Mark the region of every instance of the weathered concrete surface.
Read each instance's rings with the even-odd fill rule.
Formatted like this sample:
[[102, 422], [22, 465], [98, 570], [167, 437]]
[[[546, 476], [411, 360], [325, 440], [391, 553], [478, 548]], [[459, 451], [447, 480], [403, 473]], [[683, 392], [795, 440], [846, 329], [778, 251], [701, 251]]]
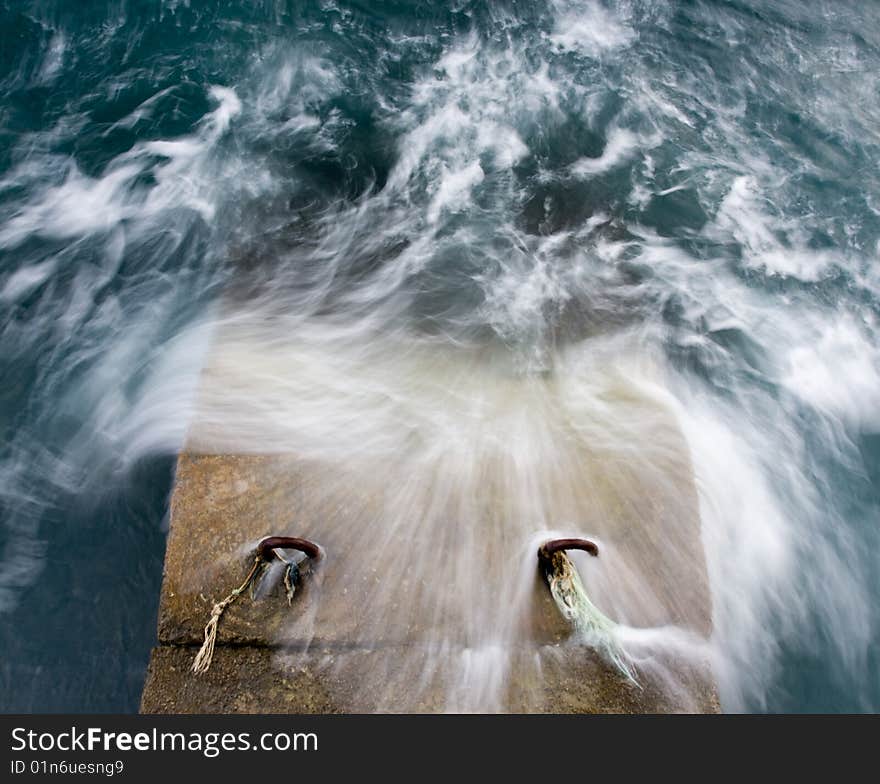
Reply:
[[[421, 661], [418, 646], [438, 640], [431, 622], [407, 616], [408, 574], [378, 559], [365, 565], [349, 541], [334, 541], [334, 533], [356, 530], [357, 516], [368, 514], [377, 499], [361, 496], [348, 484], [342, 498], [318, 494], [317, 474], [292, 458], [279, 456], [181, 455], [173, 499], [159, 619], [159, 645], [153, 654], [141, 704], [143, 712], [368, 712], [374, 710], [449, 711], [448, 672], [441, 667], [413, 703], [383, 692], [384, 674], [410, 667], [416, 679]], [[638, 673], [642, 689], [634, 688], [585, 647], [565, 643], [570, 633], [534, 567], [531, 612], [517, 636], [518, 649], [509, 656], [499, 710], [518, 712], [716, 712], [719, 706], [709, 667], [690, 669], [678, 661], [665, 661], [662, 679], [655, 670]], [[250, 567], [255, 544], [266, 535], [293, 535], [316, 539], [328, 550], [328, 559], [308, 576], [290, 609], [277, 587], [255, 602], [245, 595], [228, 609], [221, 621], [213, 668], [202, 676], [189, 671], [213, 604], [240, 583]], [[362, 616], [373, 587], [387, 579], [399, 580], [398, 607], [389, 617], [406, 619], [365, 637]], [[708, 628], [708, 602], [705, 596], [697, 601], [696, 629]], [[467, 641], [456, 647], [452, 634], [453, 648], [443, 654], [454, 666]], [[343, 525], [327, 526], [322, 523], [330, 515]], [[451, 630], [445, 628], [439, 638], [448, 641]], [[702, 577], [696, 589], [706, 587]]]
[[[313, 539], [328, 549], [330, 568], [322, 563], [304, 580], [290, 611], [279, 592], [253, 600], [246, 596], [229, 607], [222, 619], [220, 639], [225, 643], [297, 647], [327, 644], [349, 645], [360, 638], [358, 602], [383, 580], [399, 580], [398, 601], [403, 605], [408, 587], [407, 576], [377, 560], [365, 566], [356, 546], [333, 538], [340, 519], [353, 514], [333, 499], [317, 508], [309, 491], [308, 472], [291, 458], [275, 456], [183, 455], [179, 458], [175, 489], [171, 504], [171, 526], [167, 546], [158, 625], [160, 643], [200, 645], [212, 605], [240, 583], [252, 565], [254, 546], [267, 535], [291, 535]], [[541, 643], [557, 642], [568, 636], [569, 630], [535, 571], [534, 580], [535, 603], [528, 638]], [[421, 641], [438, 630], [428, 619], [408, 618], [405, 627], [376, 629], [368, 643], [385, 645]], [[334, 515], [337, 525], [332, 528], [320, 524], [327, 515]], [[400, 607], [392, 614], [406, 616]], [[359, 510], [368, 502], [360, 498]], [[353, 518], [351, 530], [358, 528]]]
[[[141, 709], [145, 713], [349, 713], [372, 712], [377, 696], [361, 689], [360, 673], [377, 667], [377, 659], [393, 659], [401, 652], [394, 648], [372, 650], [293, 652], [285, 654], [264, 646], [218, 646], [211, 671], [197, 678], [190, 671], [195, 648], [165, 645], [155, 649], [149, 669]], [[624, 682], [588, 652], [549, 647], [540, 651], [541, 677], [536, 679], [532, 666], [515, 667], [506, 698], [505, 710], [515, 713], [607, 713], [718, 712], [717, 696], [705, 674], [685, 674], [686, 681], [700, 690], [685, 700], [673, 698], [648, 681], [640, 689]], [[447, 708], [445, 692], [439, 689], [425, 691], [413, 712], [439, 712]], [[523, 653], [523, 660], [536, 655], [531, 651]]]

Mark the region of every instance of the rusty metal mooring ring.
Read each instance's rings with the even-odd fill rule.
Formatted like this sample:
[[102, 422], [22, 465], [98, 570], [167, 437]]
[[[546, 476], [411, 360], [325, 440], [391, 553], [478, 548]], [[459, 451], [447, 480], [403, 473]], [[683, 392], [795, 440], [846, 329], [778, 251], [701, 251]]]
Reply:
[[300, 551], [313, 560], [319, 560], [322, 556], [322, 552], [320, 547], [311, 541], [301, 538], [293, 537], [271, 536], [263, 539], [259, 544], [257, 548], [257, 555], [261, 560], [268, 561], [278, 557], [274, 551], [277, 549], [290, 549]]
[[562, 538], [549, 540], [540, 545], [537, 552], [539, 568], [549, 587], [553, 590], [553, 586], [559, 581], [571, 576], [574, 571], [574, 565], [567, 556], [566, 551], [575, 549], [585, 551], [594, 557], [598, 557], [598, 546], [590, 540], [581, 538]]
[[538, 557], [540, 561], [548, 561], [554, 553], [567, 550], [574, 549], [583, 550], [595, 557], [599, 555], [598, 547], [595, 543], [589, 540], [581, 538], [562, 538], [545, 541], [538, 549]]

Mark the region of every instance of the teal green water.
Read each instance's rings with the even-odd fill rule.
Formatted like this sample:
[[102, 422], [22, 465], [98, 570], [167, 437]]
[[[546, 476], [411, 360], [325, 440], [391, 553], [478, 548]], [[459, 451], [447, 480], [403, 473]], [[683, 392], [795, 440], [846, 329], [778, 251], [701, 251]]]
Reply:
[[447, 341], [495, 340], [538, 370], [555, 345], [611, 330], [632, 330], [665, 364], [699, 463], [724, 707], [729, 710], [868, 711], [880, 710], [880, 602], [880, 346], [878, 332], [880, 8], [868, 3], [725, 2], [339, 3], [0, 1], [0, 320], [0, 709], [7, 711], [135, 711], [155, 626], [169, 491], [204, 348], [187, 328], [209, 316], [222, 290], [272, 291], [291, 309], [423, 330]]

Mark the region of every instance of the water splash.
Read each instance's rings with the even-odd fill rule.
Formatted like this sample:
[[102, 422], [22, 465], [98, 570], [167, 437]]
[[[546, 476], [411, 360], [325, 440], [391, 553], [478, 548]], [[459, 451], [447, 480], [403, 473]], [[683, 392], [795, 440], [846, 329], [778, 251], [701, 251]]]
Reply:
[[[41, 565], [74, 559], [97, 522], [143, 537], [158, 527], [169, 485], [158, 483], [132, 526], [130, 478], [150, 455], [176, 453], [188, 432], [206, 448], [294, 455], [316, 489], [315, 506], [340, 516], [336, 536], [408, 542], [423, 535], [430, 549], [417, 568], [442, 583], [437, 556], [476, 539], [474, 556], [450, 567], [461, 584], [442, 611], [417, 589], [415, 607], [467, 618], [465, 648], [431, 642], [457, 663], [453, 707], [498, 706], [518, 617], [526, 617], [534, 566], [523, 544], [539, 530], [599, 530], [589, 518], [594, 497], [605, 499], [602, 515], [644, 531], [646, 521], [684, 515], [681, 563], [707, 562], [711, 623], [690, 624], [710, 640], [726, 708], [877, 708], [876, 615], [877, 420], [878, 184], [878, 110], [866, 74], [876, 69], [876, 9], [848, 3], [814, 9], [755, 1], [733, 6], [590, 2], [442, 10], [426, 22], [389, 10], [381, 25], [343, 3], [301, 8], [294, 22], [278, 6], [207, 9], [166, 2], [157, 15], [125, 2], [106, 13], [38, 2], [0, 11], [27, 44], [23, 56], [4, 62], [0, 215], [4, 451], [0, 484], [4, 531], [0, 602], [22, 628]], [[653, 647], [677, 637], [687, 599], [651, 585], [645, 553], [619, 553], [611, 536], [606, 563], [582, 578], [636, 661], [638, 628]], [[493, 596], [513, 596], [510, 613], [472, 609], [465, 598], [486, 591], [477, 564], [496, 561], [517, 566], [487, 575]], [[121, 500], [112, 515], [81, 508], [115, 493]], [[509, 533], [509, 551], [492, 554], [482, 535]], [[813, 677], [828, 685], [821, 704], [809, 702]], [[400, 477], [399, 487], [384, 488], [375, 466]], [[367, 511], [349, 514], [353, 492]]]

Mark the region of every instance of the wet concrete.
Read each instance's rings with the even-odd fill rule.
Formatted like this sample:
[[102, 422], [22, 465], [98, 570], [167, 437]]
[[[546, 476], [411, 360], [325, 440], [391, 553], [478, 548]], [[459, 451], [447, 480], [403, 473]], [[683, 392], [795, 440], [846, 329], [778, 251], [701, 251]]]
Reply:
[[[286, 651], [263, 646], [233, 646], [225, 644], [217, 647], [211, 671], [197, 677], [189, 670], [196, 648], [168, 645], [156, 647], [151, 661], [141, 708], [143, 713], [371, 713], [377, 696], [362, 689], [359, 674], [395, 660], [402, 652], [395, 647], [361, 650], [314, 649], [308, 652]], [[697, 685], [699, 691], [673, 697], [648, 680], [641, 688], [628, 684], [588, 652], [550, 646], [537, 653], [541, 661], [541, 679], [535, 678], [529, 661], [518, 672], [515, 664], [504, 707], [512, 713], [627, 713], [718, 712], [717, 695], [703, 673], [691, 672], [682, 675], [692, 688]], [[426, 690], [412, 712], [440, 712], [447, 708], [445, 691], [440, 688]], [[535, 651], [522, 651], [523, 660], [534, 657]]]
[[[322, 540], [322, 518], [327, 515], [345, 516], [370, 507], [370, 498], [328, 499], [316, 508], [312, 471], [289, 456], [181, 455], [173, 498], [159, 619], [159, 645], [153, 653], [142, 699], [143, 713], [369, 712], [376, 709], [432, 712], [457, 708], [448, 702], [448, 672], [441, 667], [427, 676], [415, 702], [380, 692], [387, 680], [380, 674], [420, 665], [421, 653], [437, 641], [439, 632], [429, 621], [405, 616], [407, 621], [378, 630], [365, 640], [358, 607], [359, 598], [369, 595], [372, 584], [387, 578], [390, 565], [377, 560], [366, 564], [347, 561], [343, 547]], [[568, 641], [570, 632], [534, 569], [532, 609], [517, 649], [510, 654], [500, 701], [493, 709], [514, 712], [590, 713], [599, 712], [717, 712], [718, 701], [708, 664], [687, 665], [666, 654], [661, 678], [656, 669], [639, 673], [640, 688], [631, 685], [587, 648]], [[313, 538], [327, 548], [329, 556], [307, 575], [290, 608], [277, 585], [255, 601], [245, 594], [227, 610], [221, 621], [213, 666], [207, 674], [197, 675], [189, 671], [213, 605], [240, 583], [252, 564], [255, 544], [268, 534]], [[439, 636], [453, 644], [443, 655], [450, 661], [468, 653], [446, 629]], [[693, 625], [705, 629], [708, 623], [707, 596]], [[406, 605], [407, 577], [403, 574], [399, 601]]]
[[[202, 643], [204, 626], [214, 604], [240, 583], [252, 565], [256, 543], [268, 535], [299, 536], [311, 539], [328, 548], [326, 558], [307, 573], [289, 611], [276, 580], [275, 591], [254, 601], [248, 596], [230, 606], [222, 618], [222, 641], [229, 644], [292, 647], [327, 644], [348, 645], [361, 636], [359, 602], [384, 580], [399, 580], [400, 595], [408, 590], [407, 576], [379, 559], [366, 563], [341, 542], [326, 541], [320, 518], [331, 513], [337, 519], [346, 513], [332, 502], [318, 511], [309, 495], [308, 472], [294, 459], [281, 456], [182, 455], [179, 459], [175, 489], [171, 504], [171, 527], [167, 547], [158, 626], [160, 643], [184, 645]], [[529, 638], [542, 643], [561, 641], [569, 631], [534, 571], [536, 610], [531, 614]], [[438, 630], [435, 621], [408, 617], [406, 624], [373, 630], [369, 643], [381, 645], [417, 643]]]

